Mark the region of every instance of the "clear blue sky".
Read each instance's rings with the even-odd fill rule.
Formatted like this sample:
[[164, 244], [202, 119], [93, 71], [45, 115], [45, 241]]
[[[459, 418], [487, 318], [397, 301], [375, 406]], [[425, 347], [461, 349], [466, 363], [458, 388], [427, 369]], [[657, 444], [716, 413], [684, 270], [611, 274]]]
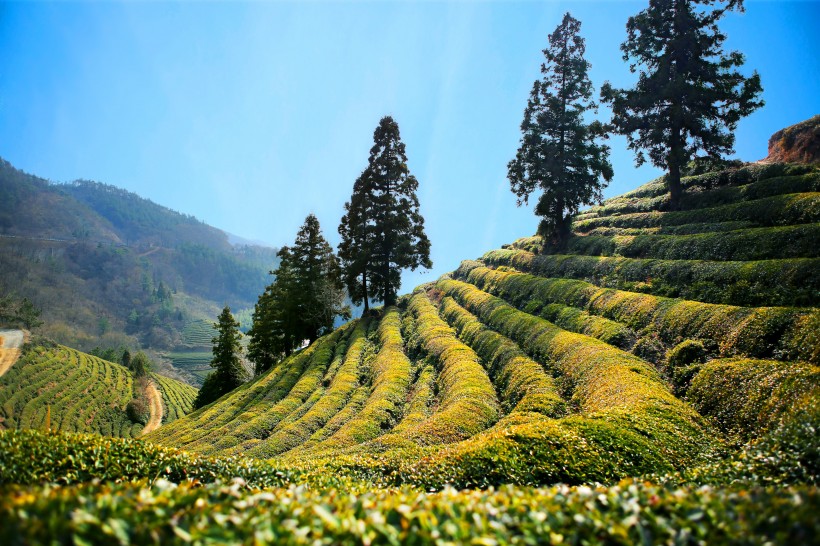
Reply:
[[[336, 229], [356, 177], [365, 167], [374, 129], [382, 115], [390, 114], [399, 122], [411, 169], [420, 181], [419, 196], [432, 246], [433, 272], [405, 276], [403, 291], [456, 267], [459, 261], [533, 232], [538, 222], [529, 208], [517, 209], [506, 178], [506, 164], [517, 149], [522, 112], [550, 33], [566, 10], [581, 20], [595, 89], [606, 79], [623, 86], [635, 81], [619, 55], [627, 18], [644, 7], [645, 2], [551, 2], [197, 3], [0, 3], [0, 155], [21, 169], [59, 182], [85, 177], [119, 186], [241, 236], [279, 246], [290, 242], [307, 214], [314, 211], [333, 245], [339, 240]], [[729, 46], [747, 55], [747, 71], [760, 71], [767, 105], [739, 125], [736, 150], [739, 158], [753, 160], [766, 156], [766, 140], [773, 131], [820, 113], [820, 2], [769, 2], [750, 0], [745, 14], [730, 14], [724, 22]], [[617, 195], [655, 177], [659, 172], [648, 166], [637, 171], [623, 138], [611, 139], [615, 178], [605, 195]]]

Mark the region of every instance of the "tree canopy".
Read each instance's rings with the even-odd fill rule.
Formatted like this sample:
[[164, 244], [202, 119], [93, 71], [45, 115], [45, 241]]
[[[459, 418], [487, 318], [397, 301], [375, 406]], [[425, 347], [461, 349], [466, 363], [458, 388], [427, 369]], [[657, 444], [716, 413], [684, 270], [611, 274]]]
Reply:
[[544, 51], [545, 61], [541, 67], [542, 78], [534, 82], [521, 125], [522, 137], [516, 157], [508, 163], [508, 177], [519, 206], [527, 203], [530, 195], [538, 189], [542, 192], [534, 212], [542, 218], [538, 232], [558, 247], [563, 246], [570, 232], [571, 219], [581, 205], [594, 203], [602, 198], [602, 190], [614, 174], [608, 159], [609, 148], [596, 140], [606, 136], [604, 128], [598, 121], [587, 123], [584, 118], [586, 112], [598, 108], [591, 99], [592, 85], [588, 76], [590, 65], [584, 58], [585, 40], [579, 35], [581, 23], [567, 12], [555, 31], [549, 35], [549, 46]]
[[627, 40], [622, 44], [623, 58], [630, 63], [630, 70], [639, 76], [635, 88], [617, 90], [607, 83], [602, 87], [602, 99], [612, 105], [613, 117], [612, 122], [616, 131], [627, 136], [629, 147], [635, 151], [637, 164], [644, 164], [647, 155], [653, 165], [668, 171], [667, 181], [672, 209], [679, 208], [682, 193], [681, 170], [700, 149], [714, 159], [733, 152], [734, 134], [738, 121], [762, 105], [760, 76], [756, 73], [747, 78], [735, 69], [743, 65], [744, 57], [739, 51], [725, 52], [722, 46], [727, 36], [719, 30], [718, 22], [728, 10], [743, 9], [742, 0], [650, 0], [648, 8], [629, 19], [627, 25]]
[[200, 408], [214, 401], [243, 384], [246, 379], [246, 374], [240, 359], [241, 350], [240, 341], [239, 323], [234, 319], [229, 307], [225, 305], [214, 326], [217, 331], [217, 336], [212, 339], [213, 347], [213, 358], [210, 365], [216, 369], [207, 376], [194, 402], [194, 408]]
[[331, 329], [337, 316], [350, 317], [350, 311], [344, 304], [344, 288], [339, 260], [322, 234], [318, 220], [312, 213], [306, 219], [298, 234], [292, 247], [284, 247], [279, 251], [280, 267], [272, 273], [276, 277], [259, 298], [254, 310], [252, 327], [249, 332], [250, 340], [248, 356], [256, 365], [256, 374], [268, 369], [283, 356], [287, 356], [305, 340], [311, 342]]
[[348, 293], [354, 303], [364, 302], [366, 310], [369, 302], [382, 301], [386, 306], [395, 304], [401, 281], [400, 277], [402, 269], [431, 268], [430, 243], [424, 231], [424, 220], [420, 213], [417, 195], [418, 182], [408, 169], [405, 145], [401, 140], [398, 125], [391, 116], [382, 118], [374, 133], [374, 144], [370, 151], [368, 165], [354, 184], [351, 200], [345, 204], [345, 212], [338, 230], [342, 238], [339, 248]]

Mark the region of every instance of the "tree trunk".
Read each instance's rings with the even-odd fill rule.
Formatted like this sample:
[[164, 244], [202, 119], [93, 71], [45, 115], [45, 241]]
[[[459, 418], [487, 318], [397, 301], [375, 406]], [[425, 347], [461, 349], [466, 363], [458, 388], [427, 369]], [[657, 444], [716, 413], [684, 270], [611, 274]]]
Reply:
[[363, 293], [364, 309], [363, 314], [367, 314], [369, 310], [369, 300], [367, 286], [367, 276], [366, 272], [362, 272], [362, 285]]
[[669, 164], [669, 174], [667, 177], [667, 183], [670, 194], [670, 210], [679, 210], [681, 206], [681, 200], [683, 191], [681, 181], [680, 167], [675, 159]]

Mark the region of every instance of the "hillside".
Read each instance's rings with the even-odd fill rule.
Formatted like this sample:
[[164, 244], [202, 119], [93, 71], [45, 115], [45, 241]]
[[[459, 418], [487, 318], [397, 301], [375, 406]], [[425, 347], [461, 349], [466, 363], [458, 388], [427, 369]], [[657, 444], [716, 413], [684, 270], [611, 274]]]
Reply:
[[[544, 253], [537, 238], [524, 238], [473, 261], [400, 299], [398, 304], [346, 324], [220, 400], [149, 433], [145, 441], [29, 431], [0, 431], [0, 485], [9, 485], [0, 504], [0, 541], [34, 543], [60, 536], [87, 543], [214, 543], [257, 542], [395, 544], [399, 543], [704, 544], [814, 544], [820, 532], [820, 462], [816, 431], [820, 423], [820, 354], [816, 234], [820, 169], [793, 165], [750, 166], [688, 178], [685, 211], [665, 212], [666, 197], [658, 180], [578, 215], [570, 244], [562, 254]], [[202, 331], [191, 327], [186, 335], [193, 344]]]
[[220, 400], [147, 436], [151, 441], [204, 454], [273, 458], [284, 465], [349, 464], [356, 468], [372, 468], [425, 486], [612, 482], [625, 477], [684, 470], [698, 464], [720, 447], [761, 438], [796, 418], [816, 421], [820, 371], [819, 311], [820, 169], [803, 165], [755, 165], [687, 178], [683, 211], [665, 212], [667, 197], [659, 180], [579, 214], [569, 246], [562, 254], [540, 254], [540, 239], [526, 238], [462, 265], [458, 270], [416, 290], [393, 307], [349, 323]]
[[58, 185], [23, 172], [0, 159], [0, 289], [0, 293], [30, 298], [43, 312], [43, 334], [65, 344], [87, 350], [94, 347], [137, 346], [159, 350], [184, 349], [183, 331], [191, 321], [204, 320], [212, 322], [225, 302], [237, 311], [251, 307], [270, 280], [269, 271], [276, 266], [275, 249], [251, 245], [233, 246], [227, 234], [192, 217], [171, 210], [113, 186], [86, 181]]
[[[0, 541], [41, 543], [59, 535], [83, 543], [213, 543], [258, 542], [394, 544], [398, 543], [707, 544], [811, 544], [819, 536], [820, 468], [816, 430], [820, 423], [820, 352], [816, 240], [820, 168], [791, 165], [752, 165], [686, 179], [688, 194], [684, 211], [666, 212], [664, 191], [658, 180], [578, 215], [571, 242], [562, 254], [544, 253], [537, 238], [524, 238], [473, 261], [401, 298], [398, 304], [346, 324], [215, 403], [160, 427], [142, 441], [30, 430], [0, 431], [0, 497]], [[203, 322], [185, 330], [186, 347], [194, 348], [207, 333]], [[170, 407], [176, 404], [173, 391], [155, 377]]]
[[0, 428], [50, 430], [65, 432], [95, 433], [109, 436], [130, 438], [140, 436], [145, 423], [149, 422], [149, 415], [145, 414], [145, 422], [133, 419], [127, 410], [129, 402], [140, 395], [140, 388], [159, 389], [159, 399], [152, 401], [158, 405], [150, 410], [150, 417], [158, 423], [170, 423], [190, 412], [197, 390], [186, 384], [157, 374], [151, 374], [149, 383], [143, 387], [126, 367], [62, 346], [28, 345], [20, 358], [0, 379]]

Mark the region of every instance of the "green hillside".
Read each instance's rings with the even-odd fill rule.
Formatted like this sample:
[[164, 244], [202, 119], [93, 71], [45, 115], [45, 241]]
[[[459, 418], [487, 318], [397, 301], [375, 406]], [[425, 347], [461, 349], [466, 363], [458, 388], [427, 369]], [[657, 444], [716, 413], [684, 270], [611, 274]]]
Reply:
[[[126, 409], [130, 401], [139, 395], [140, 384], [126, 367], [62, 346], [27, 346], [23, 355], [0, 379], [0, 428], [27, 429], [90, 433], [129, 438], [140, 436], [145, 423], [133, 421]], [[151, 374], [151, 380], [161, 393], [162, 423], [169, 423], [189, 412], [197, 391], [191, 386], [157, 374]]]
[[0, 282], [0, 293], [30, 300], [43, 311], [41, 333], [61, 343], [84, 350], [120, 346], [141, 347], [161, 351], [185, 349], [185, 329], [190, 322], [213, 321], [225, 302], [237, 310], [250, 308], [269, 281], [269, 271], [277, 266], [276, 249], [250, 245], [233, 245], [225, 232], [124, 190], [88, 180], [59, 185], [21, 171], [0, 158]]
[[540, 238], [526, 238], [462, 265], [458, 270], [416, 290], [394, 306], [344, 326], [215, 403], [147, 436], [152, 441], [209, 455], [245, 455], [297, 466], [344, 460], [413, 478], [426, 486], [611, 482], [625, 477], [684, 470], [703, 461], [715, 449], [737, 438], [756, 439], [802, 409], [816, 410], [820, 358], [817, 257], [820, 228], [820, 169], [805, 166], [754, 165], [687, 178], [683, 211], [667, 212], [664, 189], [659, 180], [579, 214], [568, 249], [562, 254], [540, 254]]
[[[400, 298], [397, 306], [379, 309], [332, 332], [216, 402], [148, 433], [146, 441], [20, 431], [0, 432], [0, 484], [10, 485], [0, 504], [0, 540], [27, 543], [68, 535], [80, 542], [232, 543], [236, 542], [339, 543], [763, 544], [814, 544], [818, 535], [820, 460], [816, 431], [820, 423], [820, 316], [816, 249], [798, 234], [818, 229], [820, 168], [766, 164], [688, 178], [685, 210], [666, 213], [663, 189], [657, 181], [580, 214], [565, 253], [544, 253], [539, 238], [526, 238], [462, 264], [457, 270]], [[158, 379], [167, 406], [186, 396]], [[205, 330], [195, 323], [184, 330], [192, 348]]]

